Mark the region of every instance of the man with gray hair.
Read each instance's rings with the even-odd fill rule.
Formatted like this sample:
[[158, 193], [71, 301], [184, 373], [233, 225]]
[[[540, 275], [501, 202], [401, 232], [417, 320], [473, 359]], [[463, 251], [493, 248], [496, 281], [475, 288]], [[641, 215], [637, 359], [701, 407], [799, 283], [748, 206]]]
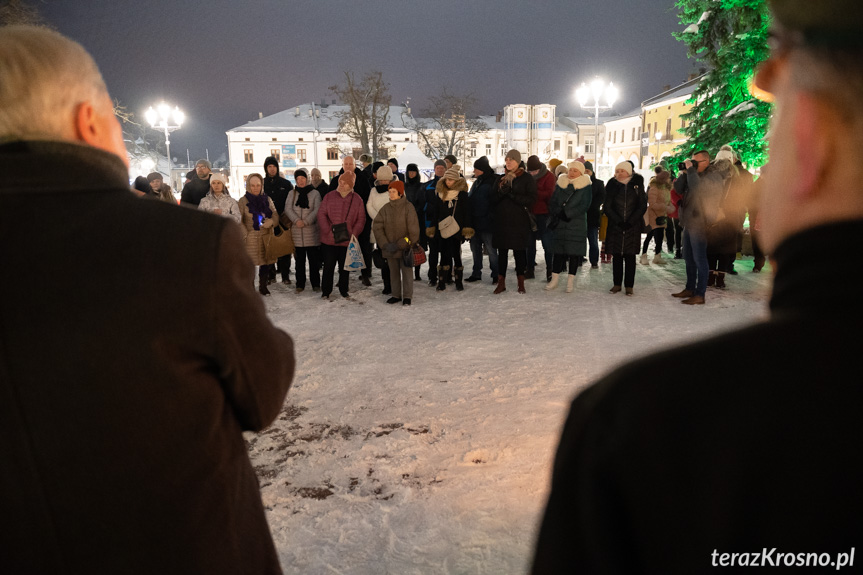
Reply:
[[[272, 325], [252, 284], [254, 273], [237, 225], [227, 219], [134, 196], [128, 187], [128, 162], [121, 129], [101, 74], [89, 54], [78, 44], [48, 29], [25, 26], [0, 27], [0, 188], [0, 256], [4, 273], [0, 296], [0, 572], [19, 575], [49, 573], [281, 573], [242, 430], [260, 431], [278, 416], [293, 377], [295, 363], [292, 338]], [[49, 258], [61, 282], [34, 282], [34, 264]], [[35, 214], [60, 213], [48, 226], [33, 224]]]
[[[777, 263], [768, 319], [746, 328], [660, 352], [621, 367], [580, 394], [573, 403], [556, 455], [550, 495], [539, 537], [532, 573], [675, 574], [748, 571], [751, 567], [797, 567], [800, 572], [860, 571], [861, 553], [854, 554], [863, 541], [863, 421], [860, 415], [863, 393], [859, 378], [860, 339], [854, 334], [863, 321], [863, 268], [850, 261], [847, 246], [856, 246], [863, 232], [863, 168], [858, 157], [863, 135], [863, 4], [858, 0], [823, 0], [815, 7], [810, 0], [770, 0], [773, 13], [769, 58], [755, 75], [755, 95], [775, 102], [770, 135], [770, 167], [765, 176], [761, 216], [764, 245]], [[718, 358], [732, 357], [744, 368], [731, 375]], [[667, 377], [669, 366], [686, 377]]]
[[211, 165], [209, 161], [205, 159], [200, 159], [196, 162], [194, 171], [196, 175], [189, 183], [185, 184], [181, 192], [181, 204], [198, 207], [201, 201], [209, 191], [211, 172]]

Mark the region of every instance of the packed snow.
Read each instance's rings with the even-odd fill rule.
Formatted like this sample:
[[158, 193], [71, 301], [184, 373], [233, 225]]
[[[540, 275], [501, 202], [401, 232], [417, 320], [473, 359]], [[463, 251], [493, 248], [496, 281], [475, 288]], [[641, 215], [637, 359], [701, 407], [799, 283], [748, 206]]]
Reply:
[[[564, 293], [565, 273], [557, 291], [544, 291], [544, 263], [539, 249], [535, 280], [527, 280], [527, 295], [517, 294], [511, 256], [506, 293], [493, 295], [486, 260], [483, 281], [439, 292], [425, 282], [416, 283], [412, 307], [385, 304], [379, 270], [373, 270], [372, 287], [363, 287], [353, 272], [349, 299], [324, 300], [307, 285], [304, 293], [294, 294], [294, 285], [273, 284], [265, 303], [271, 320], [294, 337], [297, 359], [296, 378], [279, 419], [263, 433], [246, 435], [273, 535], [285, 574], [520, 574], [528, 571], [537, 529], [548, 492], [552, 462], [560, 430], [573, 395], [623, 361], [766, 318], [772, 273], [768, 264], [761, 273], [752, 273], [752, 257], [736, 261], [737, 276], [727, 276], [728, 290], [708, 289], [706, 306], [687, 306], [669, 295], [685, 286], [684, 261], [670, 259], [666, 267], [638, 265], [633, 296], [608, 293], [612, 283], [611, 263], [579, 269], [574, 293]], [[472, 257], [464, 244], [465, 278], [470, 274]], [[685, 377], [668, 364], [668, 377]]]

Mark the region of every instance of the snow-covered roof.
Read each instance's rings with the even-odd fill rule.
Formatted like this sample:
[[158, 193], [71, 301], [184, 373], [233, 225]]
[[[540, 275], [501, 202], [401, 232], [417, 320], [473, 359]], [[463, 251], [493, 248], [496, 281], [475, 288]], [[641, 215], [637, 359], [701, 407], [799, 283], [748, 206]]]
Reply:
[[[227, 132], [247, 132], [290, 131], [305, 132], [317, 129], [321, 132], [337, 133], [340, 118], [337, 114], [348, 111], [348, 106], [340, 105], [332, 105], [325, 107], [310, 103], [298, 105], [265, 117], [251, 121], [241, 126], [233, 128]], [[410, 132], [402, 124], [401, 116], [405, 109], [401, 106], [390, 106], [389, 113], [389, 119], [391, 126], [390, 133]]]
[[703, 74], [695, 78], [668, 90], [643, 102], [642, 103], [642, 107], [648, 107], [665, 101], [679, 98], [689, 96], [694, 92], [704, 75]]

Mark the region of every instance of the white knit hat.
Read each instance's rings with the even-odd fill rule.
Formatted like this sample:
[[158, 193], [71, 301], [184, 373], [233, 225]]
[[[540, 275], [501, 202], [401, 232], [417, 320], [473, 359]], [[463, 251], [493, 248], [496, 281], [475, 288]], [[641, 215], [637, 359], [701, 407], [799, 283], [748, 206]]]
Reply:
[[585, 165], [581, 162], [576, 160], [569, 163], [567, 166], [568, 169], [572, 169], [574, 168], [578, 170], [581, 174], [585, 174], [586, 169]]
[[627, 161], [623, 161], [615, 166], [615, 171], [619, 170], [621, 169], [625, 171], [631, 176], [633, 172], [632, 165]]

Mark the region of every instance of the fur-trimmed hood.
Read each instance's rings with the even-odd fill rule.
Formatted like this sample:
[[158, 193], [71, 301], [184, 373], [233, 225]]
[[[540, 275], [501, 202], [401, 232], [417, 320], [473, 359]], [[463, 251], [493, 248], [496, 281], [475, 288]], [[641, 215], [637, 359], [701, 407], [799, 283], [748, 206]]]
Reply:
[[576, 190], [592, 186], [592, 181], [589, 175], [583, 174], [572, 181], [568, 176], [568, 174], [564, 173], [559, 176], [557, 180], [557, 185], [562, 189], [566, 189], [569, 185], [573, 185]]
[[446, 201], [454, 198], [446, 196], [452, 196], [447, 192], [455, 192], [456, 197], [460, 191], [468, 192], [468, 188], [465, 177], [459, 177], [455, 182], [452, 188], [448, 188], [445, 182], [446, 178], [441, 178], [436, 185], [436, 193], [442, 200]]

